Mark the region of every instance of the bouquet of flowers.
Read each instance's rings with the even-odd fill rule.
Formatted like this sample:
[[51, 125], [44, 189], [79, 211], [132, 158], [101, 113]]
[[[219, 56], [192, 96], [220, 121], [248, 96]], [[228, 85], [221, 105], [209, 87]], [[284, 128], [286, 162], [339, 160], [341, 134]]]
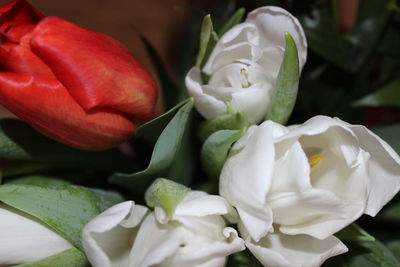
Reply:
[[[178, 85], [169, 76], [152, 44], [143, 38], [144, 44], [154, 63], [154, 75], [145, 69], [122, 44], [103, 34], [81, 27], [59, 17], [45, 16], [25, 0], [14, 0], [0, 6], [0, 165], [0, 266], [93, 266], [97, 267], [198, 266], [361, 266], [400, 266], [400, 236], [396, 232], [400, 218], [400, 202], [395, 200], [376, 218], [371, 219], [400, 191], [399, 127], [396, 110], [387, 107], [399, 107], [399, 49], [400, 32], [391, 23], [399, 23], [399, 9], [395, 1], [385, 0], [386, 5], [372, 1], [360, 3], [357, 22], [345, 23], [338, 7], [341, 30], [327, 3], [314, 3], [309, 10], [300, 12], [294, 1], [286, 9], [262, 3], [247, 13], [243, 8], [230, 8], [224, 16], [215, 19], [212, 15], [190, 18], [199, 25], [193, 38], [199, 42], [187, 55], [192, 66], [185, 68], [183, 85]], [[370, 121], [379, 117], [378, 111], [386, 114], [386, 125], [375, 126]], [[155, 112], [158, 94], [162, 108]], [[371, 130], [361, 123], [372, 124]]]

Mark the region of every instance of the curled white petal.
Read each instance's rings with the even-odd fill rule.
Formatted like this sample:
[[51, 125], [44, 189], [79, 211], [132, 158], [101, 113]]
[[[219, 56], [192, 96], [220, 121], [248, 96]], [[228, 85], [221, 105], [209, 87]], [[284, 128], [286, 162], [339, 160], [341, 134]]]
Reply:
[[89, 261], [94, 266], [101, 267], [128, 266], [128, 258], [137, 228], [140, 223], [147, 212], [147, 208], [137, 205], [135, 207], [134, 201], [127, 201], [118, 204], [108, 209], [90, 221], [84, 228], [82, 232], [82, 243]]
[[68, 249], [72, 248], [72, 245], [66, 240], [42, 222], [30, 215], [4, 204], [0, 204], [0, 265], [13, 265], [29, 263], [40, 260]]
[[305, 235], [287, 235], [277, 232], [275, 232], [266, 236], [258, 242], [254, 242], [249, 236], [246, 240], [245, 243], [253, 255], [263, 264], [267, 266], [282, 267], [318, 267], [326, 260], [331, 257], [344, 253], [348, 251], [347, 247], [338, 239], [336, 237], [332, 236], [322, 240]]

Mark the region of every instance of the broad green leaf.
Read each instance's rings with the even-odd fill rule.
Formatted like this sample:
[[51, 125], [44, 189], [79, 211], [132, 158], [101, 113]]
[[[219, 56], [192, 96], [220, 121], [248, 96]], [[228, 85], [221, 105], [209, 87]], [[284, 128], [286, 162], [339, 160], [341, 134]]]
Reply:
[[0, 121], [0, 158], [4, 159], [25, 160], [47, 163], [85, 165], [93, 166], [105, 170], [114, 170], [120, 168], [126, 169], [125, 166], [129, 164], [130, 160], [117, 150], [113, 150], [93, 152], [80, 150], [69, 147], [48, 138], [36, 131], [21, 120], [9, 119], [4, 119]]
[[166, 109], [170, 109], [174, 107], [179, 102], [186, 98], [187, 98], [187, 94], [186, 90], [180, 90], [176, 84], [172, 80], [168, 75], [168, 72], [165, 67], [159, 55], [155, 49], [148, 40], [143, 37], [141, 39], [144, 44], [147, 51], [151, 59], [156, 72], [158, 78], [160, 82], [163, 94], [162, 93]]
[[53, 177], [41, 175], [28, 175], [30, 176], [25, 176], [8, 180], [5, 182], [8, 184], [23, 184], [27, 185], [46, 186], [55, 186], [68, 185], [72, 183], [69, 181], [60, 179], [56, 177]]
[[375, 238], [369, 234], [355, 223], [353, 223], [336, 234], [335, 234], [340, 240], [345, 241], [375, 241]]
[[[148, 166], [145, 170], [131, 174], [117, 173], [110, 178], [110, 182], [126, 187], [137, 192], [144, 191], [156, 177], [168, 177], [168, 171], [174, 162], [181, 145], [184, 134], [187, 129], [187, 126], [190, 120], [190, 116], [193, 105], [193, 99], [190, 99], [186, 104], [179, 108], [175, 116], [171, 119], [158, 138], [156, 143]], [[142, 182], [141, 179], [147, 179]]]
[[204, 171], [212, 178], [217, 179], [228, 156], [232, 144], [240, 138], [246, 131], [246, 127], [241, 130], [221, 130], [216, 132], [209, 136], [203, 145], [201, 152], [201, 160]]
[[227, 22], [222, 25], [222, 26], [218, 31], [218, 36], [220, 37], [226, 32], [233, 27], [241, 22], [245, 13], [245, 9], [243, 8], [239, 8], [230, 18]]
[[270, 105], [266, 116], [266, 120], [271, 120], [283, 124], [285, 124], [289, 118], [293, 110], [296, 101], [297, 95], [300, 72], [299, 67], [298, 55], [297, 51], [296, 44], [292, 37], [289, 33], [285, 33], [286, 44], [284, 57], [280, 69]]
[[359, 227], [354, 228], [349, 231], [343, 231], [339, 234], [339, 238], [344, 238], [346, 245], [349, 249], [349, 252], [328, 260], [324, 266], [336, 266], [357, 267], [376, 266], [395, 267], [399, 267], [400, 263], [389, 249], [379, 241], [377, 240], [372, 241], [372, 237]]
[[393, 240], [395, 241], [391, 241], [385, 244], [387, 248], [391, 250], [394, 256], [396, 256], [397, 260], [400, 261], [400, 240]]
[[218, 40], [217, 34], [214, 31], [211, 17], [208, 13], [203, 19], [202, 26], [201, 24], [200, 41], [198, 54], [196, 60], [196, 66], [200, 68], [204, 65], [208, 58], [211, 53], [211, 52]]
[[396, 79], [398, 80], [393, 81], [387, 85], [373, 93], [369, 94], [368, 95], [353, 103], [353, 106], [389, 106], [400, 107], [400, 79]]
[[400, 124], [392, 124], [394, 125], [389, 125], [373, 127], [370, 129], [374, 132], [389, 144], [396, 152], [400, 154], [400, 138], [399, 140], [400, 132]]
[[20, 267], [49, 267], [51, 266], [56, 267], [54, 266], [61, 267], [88, 267], [90, 266], [88, 262], [84, 253], [79, 250], [75, 248], [71, 248], [71, 249], [66, 250], [59, 253], [33, 263], [28, 264], [18, 265]]
[[30, 185], [23, 185], [5, 184], [0, 186], [0, 200], [6, 204], [25, 212], [39, 219], [48, 225], [77, 248], [82, 250], [81, 239], [81, 231], [85, 224], [95, 216], [101, 212], [104, 205], [100, 204], [101, 200], [91, 191], [83, 187], [75, 186], [60, 186], [42, 187]]
[[233, 111], [229, 109], [227, 113], [216, 117], [210, 120], [204, 121], [199, 125], [199, 131], [198, 135], [201, 141], [205, 140], [213, 133], [220, 130], [239, 130], [250, 125], [247, 116], [244, 112], [240, 111]]
[[159, 178], [154, 181], [146, 191], [145, 196], [146, 204], [150, 207], [159, 207], [163, 208], [166, 214], [167, 218], [171, 218], [175, 209], [175, 208], [190, 191], [190, 188], [183, 185], [164, 178]]
[[97, 197], [97, 205], [101, 212], [112, 206], [124, 201], [125, 200], [123, 196], [120, 193], [111, 191], [107, 191], [99, 189], [93, 188], [86, 188], [89, 190]]

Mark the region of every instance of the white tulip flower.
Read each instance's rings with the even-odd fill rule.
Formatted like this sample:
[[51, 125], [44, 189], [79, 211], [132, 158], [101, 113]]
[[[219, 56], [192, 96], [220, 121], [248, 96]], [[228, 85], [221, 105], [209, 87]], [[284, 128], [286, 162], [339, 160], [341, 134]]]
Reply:
[[[285, 32], [290, 33], [296, 43], [298, 52], [300, 69], [302, 69], [307, 57], [307, 42], [302, 28], [298, 20], [285, 10], [281, 8], [272, 6], [265, 6], [257, 9], [249, 13], [247, 18], [244, 22], [233, 27], [220, 38], [203, 68], [193, 67], [187, 75], [185, 80], [189, 95], [194, 98], [196, 107], [200, 114], [207, 119], [211, 119], [226, 113], [228, 103], [233, 110], [244, 111], [252, 123], [258, 123], [265, 117], [285, 51]], [[201, 71], [209, 76], [209, 80], [205, 85], [201, 78]]]
[[385, 142], [365, 127], [360, 125], [351, 125], [339, 119], [322, 116], [317, 116], [301, 125], [286, 127], [268, 120], [259, 126], [252, 126], [245, 135], [234, 144], [220, 175], [220, 194], [237, 209], [240, 218], [240, 222], [255, 242], [261, 242], [265, 236], [267, 239], [270, 232], [281, 233], [294, 240], [303, 234], [321, 240], [332, 239], [332, 235], [358, 219], [363, 213], [373, 216], [400, 190], [400, 156]]
[[202, 192], [190, 191], [176, 207], [170, 219], [161, 208], [156, 207], [155, 212], [149, 212], [146, 207], [136, 205], [131, 201], [124, 202], [112, 207], [96, 217], [86, 225], [83, 231], [83, 244], [89, 260], [94, 267], [108, 267], [115, 266], [122, 267], [171, 266], [190, 267], [194, 266], [209, 267], [224, 266], [227, 255], [244, 249], [244, 242], [233, 228], [227, 227], [224, 218], [220, 215], [226, 215], [234, 210], [221, 197], [208, 195]]
[[0, 266], [5, 266], [32, 263], [74, 247], [70, 243], [42, 222], [30, 215], [5, 204], [0, 204]]

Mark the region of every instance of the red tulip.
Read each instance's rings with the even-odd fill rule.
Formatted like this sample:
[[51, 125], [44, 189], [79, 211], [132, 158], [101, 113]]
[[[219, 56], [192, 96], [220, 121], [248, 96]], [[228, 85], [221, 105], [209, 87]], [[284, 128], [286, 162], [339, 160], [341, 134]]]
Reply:
[[80, 27], [58, 17], [45, 17], [24, 0], [16, 0], [0, 6], [0, 104], [41, 132], [61, 142], [80, 149], [95, 150], [107, 149], [120, 143], [133, 135], [138, 122], [143, 122], [152, 116], [157, 94], [155, 82], [145, 69], [130, 55], [127, 49], [110, 37]]

